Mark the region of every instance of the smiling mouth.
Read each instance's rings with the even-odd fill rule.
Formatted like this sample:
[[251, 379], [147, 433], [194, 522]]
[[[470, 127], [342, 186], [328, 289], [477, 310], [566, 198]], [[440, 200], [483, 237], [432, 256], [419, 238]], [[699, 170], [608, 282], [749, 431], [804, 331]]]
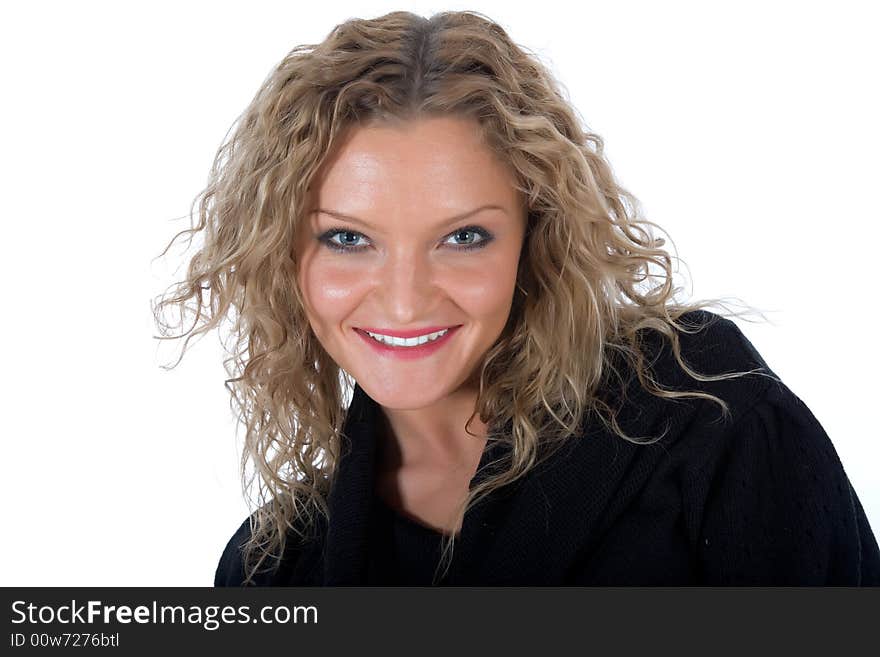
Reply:
[[458, 326], [452, 326], [443, 329], [413, 337], [407, 338], [403, 338], [370, 331], [363, 329], [356, 329], [358, 332], [376, 342], [385, 346], [406, 349], [426, 345], [441, 339], [447, 335], [452, 330], [458, 328]]

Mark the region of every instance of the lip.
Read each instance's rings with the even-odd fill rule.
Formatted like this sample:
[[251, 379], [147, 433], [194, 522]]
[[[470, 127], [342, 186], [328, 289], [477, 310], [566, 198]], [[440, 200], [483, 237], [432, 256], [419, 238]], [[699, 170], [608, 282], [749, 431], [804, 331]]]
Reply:
[[[354, 328], [357, 334], [364, 341], [380, 356], [409, 360], [424, 358], [433, 354], [442, 348], [448, 342], [462, 325], [449, 327], [446, 334], [440, 338], [426, 344], [413, 347], [396, 347], [381, 343], [369, 336], [364, 329]], [[415, 335], [423, 335], [426, 331], [421, 331]], [[436, 330], [442, 330], [442, 326]]]
[[456, 326], [441, 326], [425, 327], [420, 329], [400, 331], [398, 330], [385, 329], [370, 327], [356, 327], [360, 330], [376, 333], [392, 337], [403, 338], [409, 338], [418, 337], [446, 329], [456, 328]]

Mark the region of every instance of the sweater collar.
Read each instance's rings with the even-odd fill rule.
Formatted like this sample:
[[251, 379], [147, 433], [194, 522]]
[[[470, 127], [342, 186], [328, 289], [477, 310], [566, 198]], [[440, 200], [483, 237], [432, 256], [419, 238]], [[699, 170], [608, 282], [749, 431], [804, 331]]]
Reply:
[[[460, 534], [456, 538], [451, 569], [443, 583], [473, 580], [473, 573], [509, 572], [512, 567], [523, 573], [532, 565], [542, 561], [529, 551], [543, 550], [543, 541], [525, 540], [540, 525], [552, 533], [551, 511], [554, 507], [570, 509], [577, 516], [566, 520], [580, 522], [584, 536], [600, 533], [601, 516], [637, 451], [645, 448], [620, 439], [588, 414], [581, 433], [517, 481], [480, 500], [466, 512]], [[330, 518], [323, 549], [324, 585], [337, 586], [366, 584], [369, 549], [369, 533], [373, 506], [380, 406], [356, 383], [342, 431], [342, 448], [337, 475], [328, 497]], [[643, 390], [633, 375], [625, 384], [619, 422], [628, 435], [642, 436], [662, 434], [669, 411], [660, 399]], [[488, 442], [470, 488], [490, 475], [495, 462], [511, 450], [509, 439]], [[534, 508], [522, 506], [536, 499], [544, 500], [540, 517], [528, 517]], [[500, 435], [510, 439], [513, 425], [509, 421]], [[504, 519], [525, 514], [524, 522], [512, 523]]]
[[[375, 486], [378, 448], [378, 430], [381, 418], [379, 405], [356, 383], [343, 426], [342, 450], [337, 475], [328, 497], [330, 516], [324, 548], [324, 585], [351, 585], [364, 583], [367, 569], [369, 527]], [[455, 552], [473, 543], [483, 527], [489, 504], [477, 503], [466, 514], [456, 544]], [[508, 442], [490, 441], [484, 450], [475, 475], [471, 482], [471, 489], [491, 473], [492, 464], [509, 450]], [[509, 435], [512, 424], [508, 423], [501, 435]]]
[[334, 482], [328, 496], [329, 522], [324, 547], [324, 585], [334, 586], [363, 584], [366, 571], [367, 547], [367, 537], [374, 484], [375, 459], [377, 451], [377, 409], [375, 403], [356, 383], [352, 400], [347, 412], [342, 431], [341, 453]]

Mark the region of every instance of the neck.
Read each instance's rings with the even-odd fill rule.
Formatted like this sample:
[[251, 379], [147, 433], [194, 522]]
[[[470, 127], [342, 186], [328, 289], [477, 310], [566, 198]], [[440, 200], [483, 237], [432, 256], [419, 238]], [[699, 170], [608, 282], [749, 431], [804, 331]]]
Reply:
[[466, 433], [465, 425], [475, 408], [477, 392], [473, 390], [460, 390], [429, 407], [409, 410], [382, 408], [383, 423], [379, 433], [380, 469], [384, 471], [396, 471], [402, 469], [428, 468], [451, 469], [458, 467], [468, 467], [482, 456], [489, 427], [476, 416], [471, 420]]

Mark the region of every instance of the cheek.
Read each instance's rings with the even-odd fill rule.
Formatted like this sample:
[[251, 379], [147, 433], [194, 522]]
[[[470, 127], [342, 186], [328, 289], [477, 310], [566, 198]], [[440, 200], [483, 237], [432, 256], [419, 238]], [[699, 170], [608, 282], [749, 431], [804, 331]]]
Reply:
[[455, 300], [457, 304], [473, 317], [491, 318], [500, 314], [505, 314], [509, 309], [512, 298], [512, 287], [504, 277], [499, 276], [497, 271], [488, 271], [478, 277], [473, 277], [461, 282], [455, 286]]
[[450, 283], [447, 289], [454, 291], [455, 302], [472, 317], [505, 323], [511, 306], [516, 280], [517, 261], [502, 257], [487, 258], [473, 267], [463, 268], [450, 275]]
[[308, 313], [317, 333], [321, 328], [320, 324], [329, 324], [343, 318], [351, 312], [357, 293], [357, 282], [360, 278], [351, 272], [337, 267], [328, 266], [319, 259], [315, 259], [300, 274], [300, 283], [305, 299]]

